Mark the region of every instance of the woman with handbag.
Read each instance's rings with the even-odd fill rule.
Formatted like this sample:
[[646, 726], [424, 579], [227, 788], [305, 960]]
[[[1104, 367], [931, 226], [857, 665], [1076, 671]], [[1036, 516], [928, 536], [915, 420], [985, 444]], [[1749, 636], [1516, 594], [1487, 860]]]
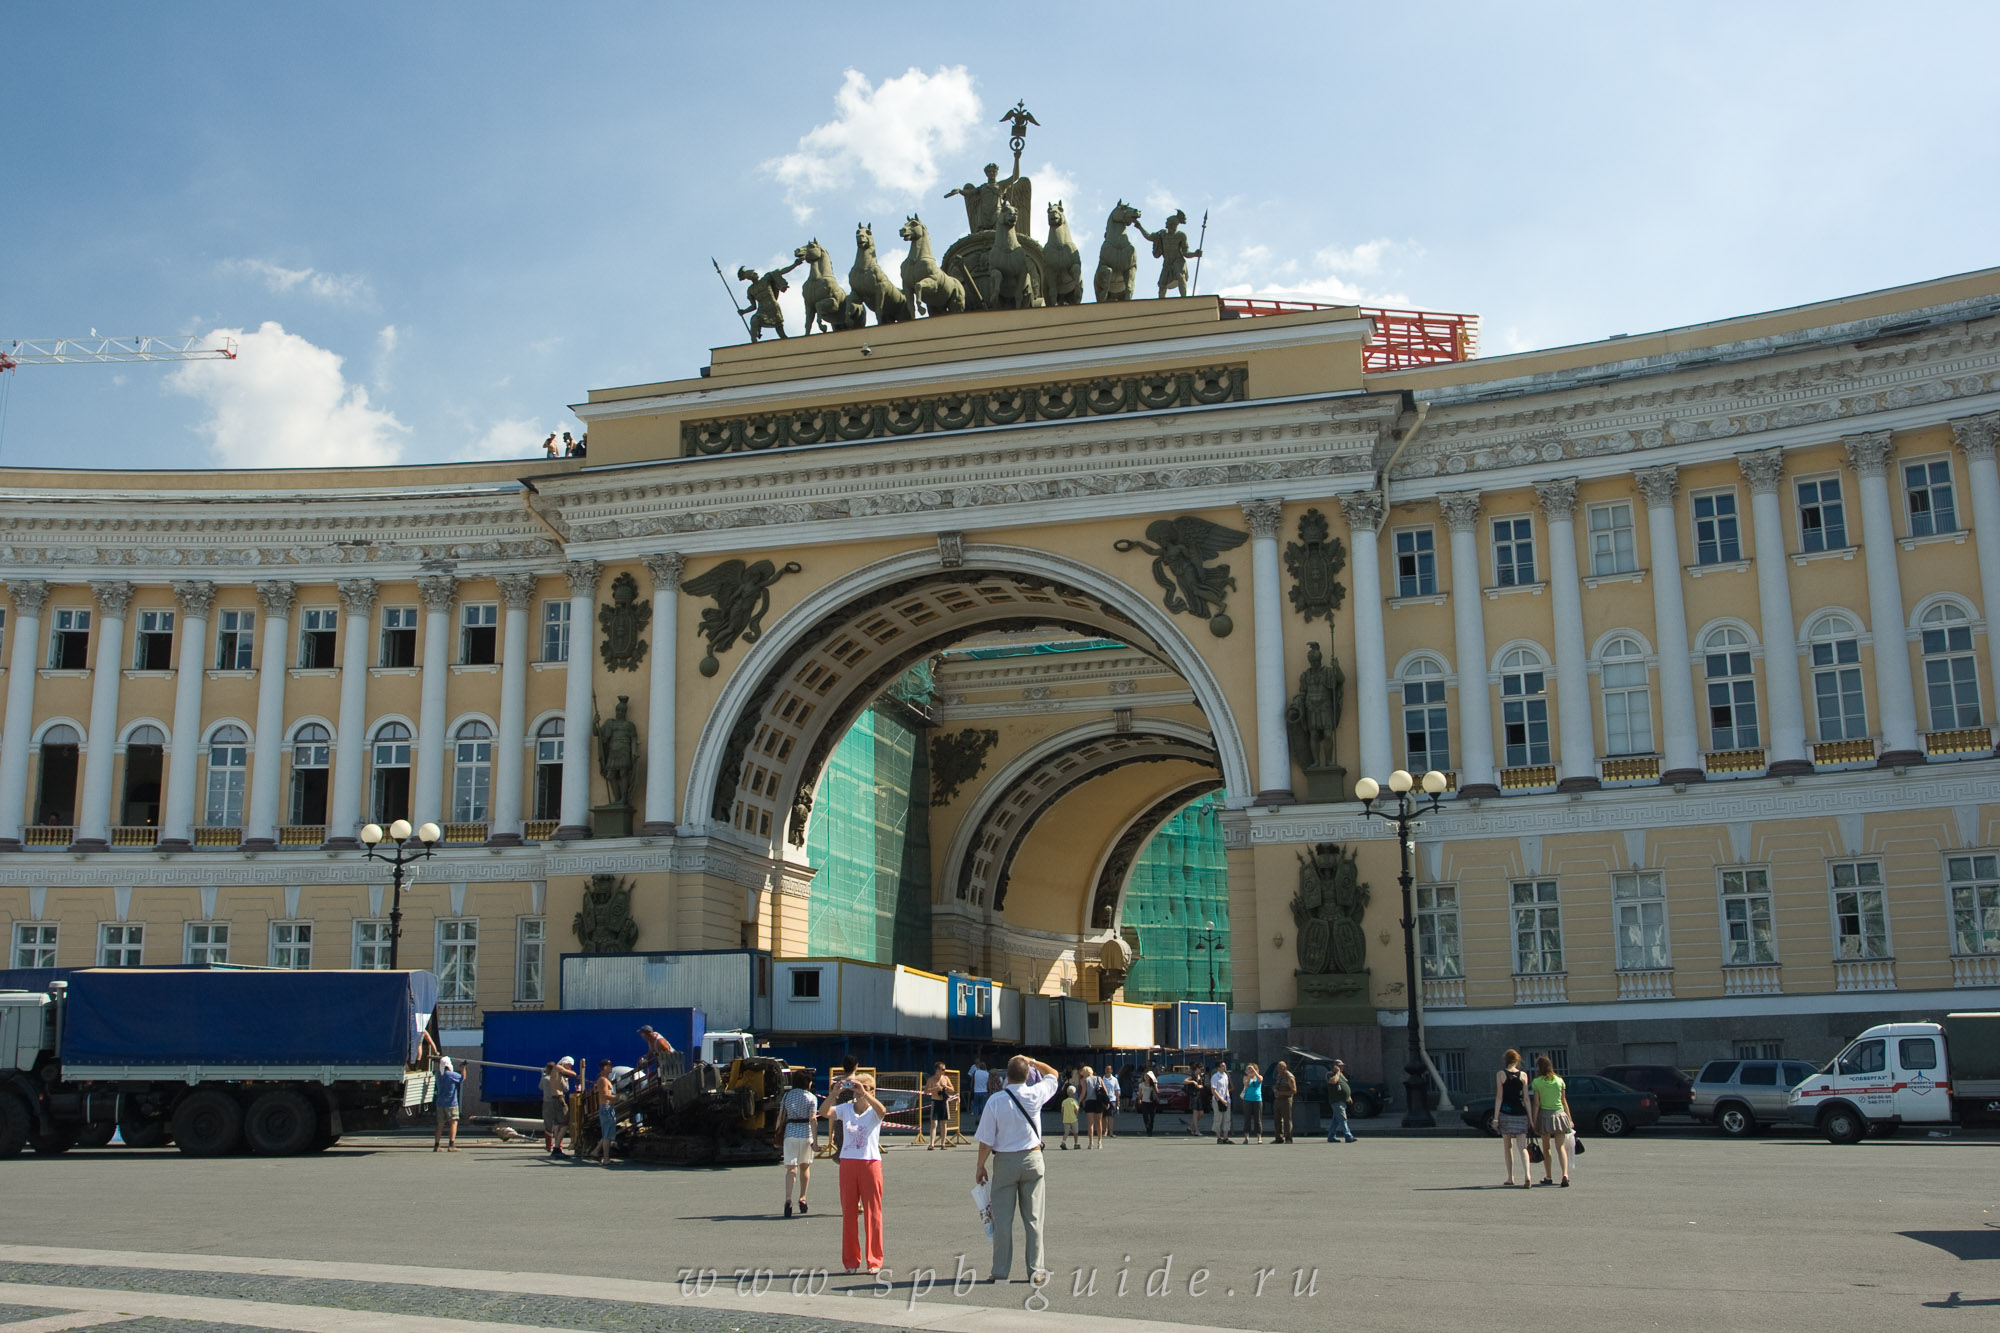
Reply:
[[1555, 1073], [1550, 1056], [1542, 1055], [1536, 1061], [1537, 1075], [1532, 1086], [1543, 1155], [1544, 1179], [1540, 1185], [1557, 1185], [1552, 1173], [1556, 1160], [1560, 1157], [1562, 1168], [1561, 1187], [1569, 1187], [1569, 1138], [1574, 1126], [1567, 1099], [1565, 1081]]
[[1092, 1067], [1086, 1066], [1082, 1070], [1082, 1108], [1086, 1117], [1087, 1147], [1094, 1149], [1102, 1147], [1104, 1132], [1104, 1122], [1109, 1109], [1107, 1089], [1102, 1079], [1096, 1075]]
[[1264, 1081], [1257, 1064], [1251, 1061], [1245, 1068], [1240, 1099], [1243, 1107], [1244, 1135], [1251, 1142], [1262, 1143], [1262, 1110]]
[[1159, 1089], [1157, 1073], [1150, 1064], [1139, 1077], [1135, 1094], [1137, 1108], [1144, 1122], [1146, 1135], [1153, 1136], [1159, 1100]]
[[1519, 1183], [1521, 1188], [1532, 1188], [1530, 1163], [1531, 1125], [1529, 1110], [1530, 1089], [1528, 1077], [1519, 1065], [1520, 1053], [1510, 1048], [1504, 1052], [1502, 1070], [1496, 1074], [1494, 1113], [1489, 1125], [1503, 1137], [1503, 1152], [1506, 1162], [1508, 1187], [1515, 1187], [1515, 1156], [1520, 1153], [1523, 1179]]

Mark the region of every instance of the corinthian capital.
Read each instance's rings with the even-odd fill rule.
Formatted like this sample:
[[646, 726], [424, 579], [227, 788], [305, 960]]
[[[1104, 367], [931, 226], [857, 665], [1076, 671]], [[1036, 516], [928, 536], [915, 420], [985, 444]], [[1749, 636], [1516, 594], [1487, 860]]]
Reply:
[[295, 602], [297, 590], [295, 582], [282, 580], [266, 580], [254, 582], [253, 587], [266, 616], [273, 618], [285, 618], [289, 616]]
[[1867, 433], [1843, 436], [1842, 442], [1851, 465], [1859, 475], [1864, 477], [1885, 475], [1894, 453], [1892, 433], [1886, 429]]
[[184, 619], [201, 620], [209, 619], [216, 594], [216, 587], [212, 582], [195, 580], [175, 581], [172, 587]]
[[134, 585], [125, 581], [98, 582], [92, 585], [97, 604], [103, 615], [108, 618], [122, 619], [125, 615], [134, 591]]
[[496, 582], [508, 610], [525, 610], [529, 608], [538, 582], [537, 576], [526, 573], [496, 575]]
[[1774, 448], [1738, 455], [1739, 468], [1749, 484], [1753, 494], [1769, 494], [1776, 493], [1781, 483], [1784, 466], [1784, 458], [1782, 448]]
[[1970, 459], [1991, 460], [1996, 457], [1996, 442], [2000, 442], [2000, 411], [1977, 416], [1955, 419], [1950, 422], [1955, 441]]
[[456, 593], [458, 581], [453, 574], [429, 574], [420, 576], [416, 579], [421, 599], [427, 611], [434, 612], [449, 611]]
[[655, 593], [662, 595], [670, 595], [678, 591], [685, 563], [685, 556], [677, 552], [665, 552], [646, 557], [643, 562], [646, 568], [652, 573]]
[[7, 585], [15, 604], [17, 616], [39, 616], [50, 594], [51, 586], [47, 581], [31, 579], [9, 581]]
[[1472, 531], [1476, 529], [1481, 507], [1481, 493], [1474, 491], [1441, 494], [1437, 499], [1449, 531], [1456, 532]]
[[1282, 516], [1283, 500], [1274, 498], [1258, 498], [1240, 504], [1253, 538], [1276, 539]]
[[573, 596], [594, 597], [602, 568], [600, 562], [593, 560], [572, 560], [565, 563], [563, 572]]
[[1372, 535], [1379, 531], [1384, 519], [1385, 507], [1383, 493], [1378, 490], [1345, 494], [1338, 496], [1338, 502], [1352, 529]]
[[1635, 470], [1633, 476], [1644, 502], [1649, 509], [1669, 508], [1673, 506], [1678, 488], [1678, 470], [1675, 465], [1670, 464], [1662, 466]]
[[1535, 484], [1538, 506], [1547, 518], [1554, 521], [1565, 521], [1573, 518], [1577, 497], [1577, 478], [1568, 477]]
[[376, 604], [379, 590], [376, 581], [371, 578], [351, 578], [337, 581], [336, 586], [347, 616], [367, 618]]

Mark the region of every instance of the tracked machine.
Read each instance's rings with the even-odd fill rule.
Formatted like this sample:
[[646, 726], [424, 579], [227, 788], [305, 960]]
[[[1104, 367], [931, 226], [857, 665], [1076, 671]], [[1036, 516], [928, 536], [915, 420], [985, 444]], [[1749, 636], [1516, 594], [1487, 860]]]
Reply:
[[[621, 1082], [616, 1108], [618, 1135], [613, 1152], [634, 1160], [677, 1165], [704, 1165], [779, 1162], [782, 1153], [773, 1133], [780, 1102], [788, 1086], [788, 1068], [781, 1060], [747, 1055], [722, 1063], [702, 1061], [684, 1069], [672, 1058], [660, 1075]], [[595, 1153], [599, 1140], [596, 1116], [585, 1116], [576, 1147], [580, 1157]]]

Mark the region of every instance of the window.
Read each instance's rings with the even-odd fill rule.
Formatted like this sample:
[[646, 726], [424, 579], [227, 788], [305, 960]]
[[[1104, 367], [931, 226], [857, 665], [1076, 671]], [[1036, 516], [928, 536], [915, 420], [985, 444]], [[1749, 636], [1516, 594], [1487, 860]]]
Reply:
[[255, 612], [247, 610], [223, 610], [219, 616], [217, 670], [250, 670], [252, 666]]
[[1556, 880], [1532, 880], [1515, 882], [1510, 886], [1514, 920], [1514, 966], [1516, 974], [1555, 974], [1564, 971], [1561, 924]]
[[373, 745], [372, 811], [375, 822], [386, 824], [409, 814], [411, 734], [407, 726], [399, 722], [386, 722], [378, 728]]
[[88, 646], [92, 612], [88, 609], [58, 609], [53, 613], [50, 645], [49, 668], [61, 670], [85, 670], [88, 665]]
[[822, 968], [794, 968], [791, 973], [791, 988], [790, 997], [795, 1000], [818, 999], [821, 995]]
[[1434, 530], [1427, 527], [1400, 530], [1395, 533], [1398, 587], [1398, 597], [1428, 596], [1437, 593]]
[[546, 922], [540, 918], [523, 918], [518, 922], [517, 941], [517, 969], [516, 1002], [538, 1004], [544, 1001], [544, 970], [546, 939]]
[[73, 727], [60, 723], [51, 726], [43, 733], [39, 748], [40, 777], [36, 807], [36, 823], [45, 826], [68, 826], [73, 824], [81, 738]]
[[1605, 645], [1600, 658], [1600, 680], [1605, 722], [1607, 754], [1615, 756], [1651, 754], [1654, 749], [1648, 668], [1642, 646], [1633, 637], [1619, 636]]
[[235, 827], [241, 825], [244, 802], [245, 776], [247, 768], [247, 737], [239, 727], [228, 725], [218, 728], [211, 737], [208, 748], [209, 766], [204, 822], [212, 827]]
[[230, 926], [226, 923], [202, 922], [189, 922], [186, 927], [184, 962], [189, 965], [223, 964], [228, 963]]
[[329, 729], [320, 723], [306, 723], [295, 734], [292, 752], [291, 824], [296, 825], [321, 825], [326, 821], [331, 740]]
[[1410, 664], [1404, 675], [1403, 692], [1403, 719], [1405, 728], [1407, 763], [1410, 772], [1420, 774], [1433, 770], [1446, 771], [1450, 762], [1444, 671], [1435, 661], [1420, 658]]
[[1462, 1050], [1432, 1050], [1431, 1055], [1444, 1085], [1444, 1090], [1456, 1101], [1462, 1103], [1467, 1099], [1466, 1084], [1466, 1052]]
[[1947, 857], [1946, 876], [1951, 905], [1954, 955], [2000, 954], [2000, 858], [1991, 853]]
[[1535, 654], [1525, 648], [1508, 652], [1502, 663], [1503, 727], [1505, 746], [1505, 763], [1507, 767], [1544, 766], [1551, 763], [1547, 705], [1543, 664]]
[[336, 639], [339, 613], [337, 608], [307, 608], [302, 611], [298, 666], [304, 669], [333, 669], [336, 665]]
[[1541, 1051], [1530, 1053], [1525, 1062], [1526, 1067], [1531, 1070], [1536, 1069], [1538, 1057], [1545, 1055], [1549, 1058], [1556, 1074], [1567, 1079], [1569, 1071], [1568, 1060], [1568, 1052], [1566, 1047], [1552, 1047]]
[[383, 920], [357, 920], [354, 924], [354, 967], [363, 970], [385, 970], [389, 967], [391, 922]]
[[1594, 576], [1632, 573], [1637, 569], [1632, 505], [1628, 502], [1592, 505], [1588, 511], [1588, 525], [1591, 547], [1591, 572]]
[[1886, 1041], [1882, 1039], [1872, 1039], [1855, 1043], [1838, 1059], [1838, 1073], [1845, 1075], [1881, 1073], [1886, 1069]]
[[1909, 535], [1914, 538], [1958, 531], [1949, 460], [1940, 460], [1905, 464], [1903, 472], [1909, 518]]
[[1885, 895], [1880, 864], [1872, 861], [1836, 862], [1832, 865], [1834, 942], [1836, 960], [1884, 959], [1890, 957]]
[[147, 723], [133, 728], [127, 739], [119, 825], [131, 827], [151, 827], [157, 825], [160, 811], [165, 734], [157, 727]]
[[1741, 558], [1740, 530], [1736, 495], [1733, 489], [1729, 490], [1694, 494], [1691, 502], [1694, 517], [1697, 563], [1701, 565], [1738, 562]]
[[471, 720], [459, 726], [455, 741], [453, 819], [458, 822], [481, 822], [489, 818], [492, 763], [491, 728], [483, 721]]
[[1827, 615], [1820, 620], [1810, 635], [1810, 651], [1819, 740], [1830, 741], [1866, 738], [1868, 731], [1859, 658], [1858, 630], [1851, 620], [1841, 615]]
[[100, 941], [98, 965], [106, 967], [136, 967], [142, 964], [144, 926], [136, 924], [105, 924], [100, 927]]
[[497, 629], [498, 607], [497, 603], [470, 603], [461, 606], [461, 629], [460, 662], [467, 665], [491, 665], [497, 661]]
[[1720, 891], [1724, 934], [1725, 964], [1736, 966], [1776, 963], [1772, 900], [1767, 870], [1760, 868], [1726, 869], [1720, 872]]
[[[1752, 1040], [1740, 1040], [1733, 1043], [1733, 1050], [1739, 1061], [1777, 1061], [1781, 1059], [1782, 1043], [1778, 1041]], [[1747, 1084], [1762, 1083], [1775, 1084], [1777, 1070], [1775, 1066], [1755, 1076], [1750, 1068], [1745, 1067], [1737, 1081]]]
[[1664, 877], [1660, 872], [1623, 872], [1612, 875], [1617, 941], [1617, 966], [1619, 970], [1659, 970], [1672, 967], [1667, 928]]
[[441, 1002], [470, 1003], [476, 998], [477, 945], [478, 921], [473, 919], [455, 919], [438, 921], [437, 968]]
[[1725, 625], [1711, 632], [1704, 642], [1705, 663], [1711, 731], [1711, 749], [1718, 751], [1756, 748], [1760, 742], [1751, 654], [1748, 638], [1739, 630]]
[[1920, 624], [1926, 694], [1931, 730], [1947, 730], [1980, 726], [1981, 718], [1976, 662], [1972, 652], [1972, 629], [1963, 608], [1945, 601], [1924, 612]]
[[175, 612], [167, 610], [145, 610], [138, 613], [134, 648], [133, 669], [141, 671], [165, 671], [170, 669]]
[[418, 613], [416, 607], [383, 607], [379, 666], [387, 668], [407, 668], [416, 666], [416, 630]]
[[1421, 962], [1425, 979], [1463, 977], [1458, 897], [1455, 885], [1418, 886], [1416, 893]]
[[313, 925], [306, 922], [280, 921], [271, 923], [269, 965], [276, 968], [307, 970], [311, 968]]
[[542, 630], [542, 661], [552, 663], [565, 662], [569, 659], [570, 602], [551, 599], [543, 603]]
[[1938, 1068], [1938, 1045], [1935, 1037], [1901, 1038], [1898, 1044], [1898, 1057], [1900, 1066], [1906, 1070], [1926, 1070]]
[[1808, 553], [1843, 549], [1848, 545], [1840, 480], [1836, 477], [1801, 479], [1796, 486], [1802, 551]]
[[1499, 587], [1521, 586], [1535, 583], [1535, 563], [1531, 519], [1523, 518], [1495, 519], [1492, 526], [1496, 583]]
[[537, 728], [534, 809], [534, 819], [543, 820], [560, 818], [563, 766], [564, 720], [558, 716], [544, 722]]
[[[1737, 1082], [1741, 1087], [1777, 1087], [1779, 1083], [1779, 1068], [1775, 1061], [1760, 1061], [1745, 1062], [1740, 1069]], [[1763, 1043], [1754, 1043], [1760, 1047]], [[1743, 1048], [1739, 1045], [1739, 1053]]]
[[59, 927], [54, 923], [25, 922], [16, 924], [14, 931], [13, 968], [53, 968], [56, 964], [56, 949]]

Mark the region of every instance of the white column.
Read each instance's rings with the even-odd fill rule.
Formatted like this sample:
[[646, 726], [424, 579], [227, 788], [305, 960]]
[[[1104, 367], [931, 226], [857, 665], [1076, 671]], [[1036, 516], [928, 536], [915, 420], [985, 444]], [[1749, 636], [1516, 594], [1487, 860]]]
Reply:
[[123, 669], [123, 632], [134, 585], [118, 581], [94, 584], [98, 618], [88, 731], [84, 761], [81, 807], [71, 845], [87, 850], [109, 846], [118, 713], [118, 698]]
[[1895, 449], [1889, 430], [1842, 437], [1850, 463], [1858, 475], [1863, 525], [1862, 540], [1869, 597], [1877, 699], [1884, 748], [1877, 765], [1887, 767], [1924, 762], [1917, 726], [1893, 513], [1887, 477]]
[[1459, 731], [1457, 792], [1462, 796], [1485, 797], [1500, 794], [1494, 757], [1489, 675], [1482, 595], [1479, 572], [1477, 530], [1481, 497], [1477, 491], [1440, 494], [1439, 503], [1449, 532], [1451, 572], [1450, 598], [1453, 614]]
[[685, 561], [681, 553], [662, 553], [647, 558], [644, 562], [653, 575], [652, 638], [647, 712], [646, 773], [641, 835], [672, 834], [676, 825], [678, 600], [680, 581]]
[[1288, 701], [1285, 685], [1282, 600], [1278, 539], [1283, 500], [1268, 498], [1244, 502], [1242, 508], [1250, 527], [1252, 552], [1252, 591], [1257, 742], [1258, 804], [1288, 804], [1295, 800], [1291, 785], [1292, 769], [1285, 715]]
[[590, 784], [592, 741], [592, 645], [596, 589], [602, 566], [595, 560], [572, 560], [565, 564], [565, 574], [571, 590], [569, 651], [566, 670], [564, 755], [559, 828], [556, 837], [567, 839], [589, 837]]
[[28, 784], [29, 744], [33, 728], [34, 696], [39, 660], [41, 617], [51, 586], [43, 580], [12, 580], [6, 585], [14, 604], [4, 718], [0, 735], [0, 847], [15, 848], [21, 847]]
[[1754, 547], [1769, 720], [1767, 771], [1771, 776], [1790, 776], [1814, 771], [1808, 752], [1797, 645], [1797, 630], [1790, 593], [1780, 492], [1784, 464], [1783, 449], [1774, 448], [1738, 456], [1739, 467], [1750, 486]]
[[367, 721], [366, 706], [370, 651], [373, 640], [373, 612], [378, 594], [377, 583], [369, 578], [341, 579], [336, 585], [342, 601], [340, 632], [341, 670], [337, 726], [328, 817], [326, 846], [345, 849], [359, 847], [357, 832], [362, 823], [367, 747]]
[[212, 582], [182, 581], [173, 585], [179, 608], [176, 680], [170, 754], [158, 847], [184, 850], [192, 845], [201, 752], [202, 702], [208, 647], [208, 630], [216, 589]]
[[1578, 481], [1573, 476], [1537, 484], [1535, 490], [1548, 532], [1559, 733], [1559, 791], [1590, 790], [1601, 786], [1595, 771], [1595, 740], [1574, 522]]
[[458, 580], [448, 572], [421, 575], [417, 581], [425, 612], [424, 639], [420, 671], [420, 698], [410, 817], [411, 823], [442, 822], [445, 811], [446, 753], [446, 698], [453, 637], [452, 610]]
[[1683, 592], [1683, 572], [1678, 553], [1678, 521], [1675, 504], [1678, 486], [1677, 467], [1667, 465], [1635, 471], [1634, 477], [1647, 508], [1655, 623], [1655, 646], [1658, 658], [1665, 756], [1661, 781], [1668, 784], [1705, 781], [1692, 680], [1689, 643]]
[[1379, 532], [1384, 519], [1385, 502], [1381, 490], [1339, 495], [1339, 503], [1350, 525], [1350, 562], [1353, 580], [1352, 600], [1355, 641], [1356, 706], [1358, 715], [1360, 775], [1383, 780], [1393, 770], [1379, 557]]
[[2000, 696], [2000, 469], [1996, 469], [1996, 443], [2000, 441], [2000, 412], [1951, 421], [1954, 434], [1967, 459], [1967, 484], [1974, 516], [1973, 526], [1990, 665], [1984, 695], [1986, 716], [1994, 716], [1996, 696]]
[[501, 665], [501, 692], [489, 824], [489, 842], [498, 845], [515, 845], [521, 842], [523, 798], [523, 761], [526, 742], [525, 689], [528, 659], [529, 611], [537, 584], [536, 576], [528, 573], [502, 574], [496, 580], [503, 598], [504, 611]]
[[290, 617], [296, 597], [296, 584], [283, 580], [263, 580], [253, 584], [262, 609], [256, 725], [243, 847], [247, 850], [276, 848], [280, 817], [285, 685], [290, 658]]

